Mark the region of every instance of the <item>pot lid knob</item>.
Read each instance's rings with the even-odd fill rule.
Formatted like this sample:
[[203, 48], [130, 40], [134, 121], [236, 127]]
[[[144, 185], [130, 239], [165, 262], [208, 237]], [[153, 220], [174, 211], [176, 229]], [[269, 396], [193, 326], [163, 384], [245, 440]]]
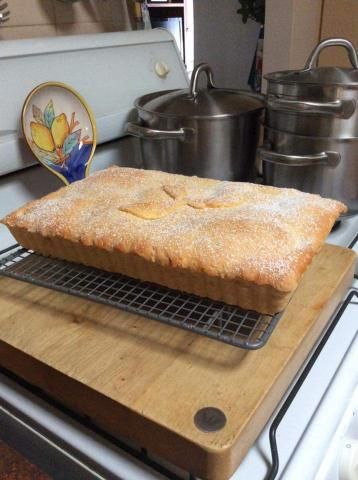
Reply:
[[215, 88], [215, 86], [212, 69], [211, 68], [208, 63], [200, 63], [194, 68], [191, 79], [189, 90], [189, 96], [193, 98], [197, 97], [198, 91], [198, 82], [199, 76], [201, 72], [205, 72], [207, 76], [207, 88]]
[[325, 48], [331, 46], [341, 46], [345, 48], [348, 52], [351, 63], [354, 68], [358, 69], [358, 58], [357, 53], [353, 45], [349, 40], [342, 38], [328, 38], [319, 43], [312, 52], [309, 57], [306, 63], [305, 69], [311, 69], [317, 66], [317, 63], [320, 52]]

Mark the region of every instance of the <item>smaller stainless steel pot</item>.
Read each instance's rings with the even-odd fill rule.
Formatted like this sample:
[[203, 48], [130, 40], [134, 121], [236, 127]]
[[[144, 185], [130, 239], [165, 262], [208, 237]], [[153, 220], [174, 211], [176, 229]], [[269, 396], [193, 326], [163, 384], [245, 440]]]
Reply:
[[[266, 103], [266, 124], [271, 128], [299, 135], [343, 138], [358, 137], [358, 59], [354, 46], [347, 39], [333, 38], [322, 41], [311, 54], [303, 70], [275, 72], [264, 76], [268, 81], [268, 93]], [[320, 52], [325, 48], [331, 46], [343, 46], [347, 51], [353, 68], [327, 67], [317, 67], [317, 62]]]
[[312, 193], [316, 193], [326, 197], [334, 198], [345, 203], [349, 209], [348, 215], [358, 214], [358, 139], [347, 139], [299, 136], [265, 127], [264, 145], [259, 150], [259, 155], [263, 163], [264, 183], [272, 186], [293, 188]]
[[[208, 64], [200, 64], [194, 69], [189, 90], [176, 90], [155, 92], [138, 98], [135, 103], [140, 122], [126, 124], [126, 133], [140, 138], [145, 168], [226, 180], [255, 180], [255, 160], [261, 119], [264, 108], [263, 96], [245, 91], [215, 88], [212, 72]], [[198, 90], [198, 78], [203, 71], [207, 75], [207, 88]]]

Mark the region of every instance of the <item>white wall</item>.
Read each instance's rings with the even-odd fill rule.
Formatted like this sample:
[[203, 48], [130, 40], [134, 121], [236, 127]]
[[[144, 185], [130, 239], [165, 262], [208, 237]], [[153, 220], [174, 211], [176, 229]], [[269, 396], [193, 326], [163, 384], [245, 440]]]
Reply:
[[194, 0], [194, 58], [195, 64], [205, 61], [210, 64], [214, 72], [214, 76], [217, 86], [221, 87], [248, 88], [247, 82], [259, 32], [259, 25], [251, 20], [245, 25], [242, 21], [242, 17], [236, 13], [240, 5], [238, 0]]

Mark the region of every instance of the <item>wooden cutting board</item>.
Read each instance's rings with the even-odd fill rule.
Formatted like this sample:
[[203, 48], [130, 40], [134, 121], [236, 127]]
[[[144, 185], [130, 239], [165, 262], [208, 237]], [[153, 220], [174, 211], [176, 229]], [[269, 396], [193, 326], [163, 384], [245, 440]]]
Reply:
[[[94, 423], [114, 435], [124, 436], [203, 479], [222, 480], [229, 478], [257, 437], [305, 360], [351, 282], [355, 260], [355, 252], [326, 244], [304, 276], [295, 294], [266, 346], [257, 351], [246, 351], [122, 311], [11, 279], [0, 278], [0, 365], [35, 385], [76, 412], [90, 417]], [[212, 433], [201, 432], [194, 424], [193, 417], [198, 410], [208, 406], [217, 407], [225, 413], [227, 422], [223, 429]]]

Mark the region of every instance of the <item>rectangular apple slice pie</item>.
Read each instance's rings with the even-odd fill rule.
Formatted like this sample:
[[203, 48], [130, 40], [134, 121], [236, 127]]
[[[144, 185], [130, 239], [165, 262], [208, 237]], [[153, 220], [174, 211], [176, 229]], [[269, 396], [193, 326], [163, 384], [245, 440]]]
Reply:
[[314, 255], [318, 252], [336, 220], [347, 209], [342, 203], [292, 189], [277, 188], [248, 183], [240, 183], [199, 178], [131, 168], [111, 167], [29, 203], [5, 217], [2, 221], [21, 245], [45, 255], [83, 264], [126, 275], [264, 313], [273, 314], [284, 309]]

